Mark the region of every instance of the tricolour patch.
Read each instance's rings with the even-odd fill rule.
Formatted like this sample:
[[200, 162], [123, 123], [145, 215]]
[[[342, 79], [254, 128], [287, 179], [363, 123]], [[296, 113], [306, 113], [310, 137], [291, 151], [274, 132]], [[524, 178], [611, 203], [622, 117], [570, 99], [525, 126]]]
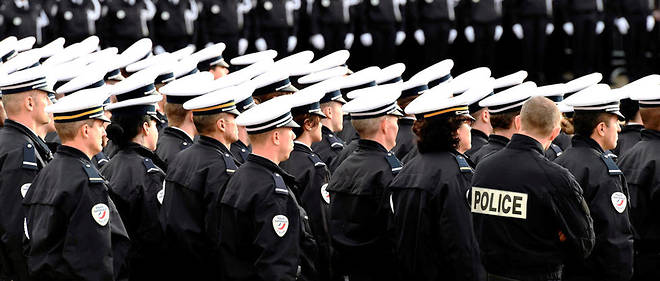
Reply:
[[31, 185], [31, 183], [26, 183], [22, 185], [20, 189], [20, 192], [23, 198], [25, 198], [26, 194], [28, 191]]
[[330, 195], [327, 189], [328, 184], [327, 183], [323, 185], [322, 184], [321, 191], [321, 196], [326, 203], [329, 204], [330, 204]]
[[272, 222], [275, 233], [280, 237], [283, 237], [286, 233], [288, 229], [289, 225], [289, 221], [287, 217], [283, 215], [276, 215], [275, 217], [274, 215]]
[[108, 222], [110, 218], [110, 211], [107, 205], [102, 203], [101, 203], [94, 205], [91, 210], [91, 213], [93, 218], [99, 225], [103, 226], [107, 225]]
[[625, 211], [627, 204], [627, 197], [621, 192], [614, 192], [611, 197], [611, 199], [613, 206], [617, 212], [622, 213]]
[[526, 219], [526, 215], [528, 195], [523, 193], [476, 187], [473, 186], [471, 196], [471, 211], [474, 213], [522, 219]]

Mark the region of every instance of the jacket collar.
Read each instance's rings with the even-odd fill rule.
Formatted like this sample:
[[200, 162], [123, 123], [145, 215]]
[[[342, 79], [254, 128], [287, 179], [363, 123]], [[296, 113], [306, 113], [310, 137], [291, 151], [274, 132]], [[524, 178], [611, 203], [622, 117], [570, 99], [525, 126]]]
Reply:
[[594, 140], [590, 137], [586, 137], [581, 135], [575, 135], [572, 139], [572, 145], [575, 147], [588, 147], [594, 149], [600, 153], [604, 153], [604, 151], [602, 147]]
[[247, 162], [251, 162], [255, 164], [263, 167], [273, 173], [277, 173], [284, 178], [286, 183], [291, 184], [295, 184], [296, 182], [295, 177], [294, 177], [282, 169], [272, 161], [261, 156], [254, 154], [250, 154], [247, 159]]
[[227, 147], [219, 141], [213, 138], [206, 136], [200, 135], [200, 137], [198, 143], [203, 145], [210, 146], [219, 150], [226, 154], [228, 153], [231, 154], [231, 153]]
[[123, 150], [131, 150], [135, 152], [141, 156], [151, 159], [155, 165], [162, 169], [164, 171], [168, 170], [167, 169], [167, 165], [163, 160], [159, 158], [157, 154], [145, 147], [139, 144], [132, 142], [121, 149]]
[[358, 150], [363, 150], [380, 151], [385, 153], [389, 152], [381, 144], [375, 141], [364, 139], [359, 139], [358, 142]]
[[512, 149], [523, 150], [534, 151], [540, 154], [540, 155], [544, 155], [544, 150], [542, 145], [536, 140], [531, 137], [525, 135], [519, 134], [514, 134], [510, 142], [506, 147]]
[[10, 119], [5, 119], [5, 128], [12, 128], [18, 131], [29, 138], [32, 142], [37, 148], [41, 157], [47, 162], [52, 160], [53, 156], [51, 151], [43, 139], [40, 137], [33, 131], [27, 127], [22, 124], [17, 122]]
[[488, 137], [488, 143], [497, 144], [501, 145], [502, 146], [506, 146], [510, 141], [510, 139], [500, 135], [492, 134]]

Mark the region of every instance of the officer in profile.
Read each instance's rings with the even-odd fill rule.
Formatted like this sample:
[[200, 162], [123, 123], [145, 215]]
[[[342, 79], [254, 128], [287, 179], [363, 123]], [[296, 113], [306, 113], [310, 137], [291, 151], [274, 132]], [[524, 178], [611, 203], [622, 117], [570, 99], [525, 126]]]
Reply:
[[630, 94], [631, 99], [639, 102], [640, 112], [644, 125], [641, 135], [642, 139], [622, 156], [617, 163], [623, 172], [628, 183], [630, 194], [630, 218], [635, 230], [634, 242], [635, 254], [634, 258], [635, 263], [633, 280], [655, 280], [660, 274], [660, 269], [657, 265], [660, 254], [660, 234], [655, 230], [659, 228], [657, 219], [658, 212], [658, 198], [653, 196], [660, 188], [660, 167], [656, 164], [660, 159], [660, 100], [660, 87], [656, 85], [645, 85], [644, 90]]
[[[473, 170], [463, 153], [470, 148], [470, 125], [474, 120], [469, 113], [467, 101], [461, 98], [447, 98], [440, 93], [431, 93], [421, 95], [406, 107], [406, 114], [412, 114], [417, 117], [413, 130], [418, 139], [417, 148], [420, 153], [409, 161], [389, 185], [392, 193], [390, 202], [393, 214], [395, 250], [402, 280], [438, 280], [445, 276], [452, 276], [454, 280], [483, 280], [484, 274], [479, 255], [479, 249], [473, 229], [472, 217], [465, 195], [470, 187]], [[452, 93], [448, 86], [441, 90], [447, 94]], [[415, 245], [426, 245], [421, 248]]]
[[568, 169], [583, 189], [585, 199], [588, 203], [594, 222], [594, 229], [596, 233], [596, 242], [592, 255], [583, 262], [566, 263], [564, 280], [630, 280], [633, 273], [633, 232], [629, 217], [629, 196], [628, 187], [621, 171], [607, 151], [615, 148], [620, 127], [618, 121], [625, 118], [619, 111], [619, 96], [611, 92], [609, 85], [599, 84], [579, 92], [566, 103], [574, 107], [575, 113], [573, 118], [575, 129], [575, 135], [572, 139], [572, 146], [557, 158], [554, 162]]
[[360, 136], [356, 150], [338, 166], [333, 175], [327, 189], [330, 194], [330, 216], [329, 229], [332, 240], [332, 247], [338, 252], [336, 270], [351, 280], [394, 280], [394, 256], [387, 232], [390, 214], [387, 187], [403, 166], [391, 150], [395, 146], [398, 129], [397, 121], [402, 115], [396, 101], [401, 94], [400, 85], [392, 84], [360, 89], [348, 94], [356, 99], [344, 105], [344, 110], [351, 115], [353, 125]]
[[102, 150], [102, 138], [106, 135], [104, 123], [111, 121], [104, 115], [103, 104], [109, 94], [107, 88], [102, 88], [83, 90], [61, 99], [57, 103], [46, 108], [46, 112], [53, 113], [56, 129], [62, 143], [50, 164], [43, 169], [34, 180], [23, 201], [26, 214], [24, 222], [24, 233], [27, 240], [26, 252], [31, 279], [36, 280], [115, 280], [127, 278], [127, 270], [125, 260], [130, 244], [127, 232], [115, 206], [109, 195], [106, 181], [92, 163], [91, 158]]
[[508, 145], [497, 153], [485, 159], [477, 166], [470, 193], [470, 207], [473, 214], [475, 233], [479, 241], [482, 261], [490, 280], [561, 280], [563, 265], [576, 259], [583, 259], [590, 254], [595, 242], [593, 224], [589, 209], [582, 195], [582, 190], [570, 172], [545, 158], [543, 153], [560, 131], [559, 126], [561, 115], [555, 103], [544, 97], [532, 97], [522, 106], [520, 117], [521, 128], [519, 134], [514, 134]]
[[41, 128], [49, 124], [52, 120], [44, 110], [51, 102], [46, 93], [53, 92], [47, 84], [44, 70], [41, 66], [16, 72], [7, 76], [0, 81], [0, 89], [3, 95], [2, 102], [9, 118], [5, 120], [5, 125], [0, 132], [0, 173], [0, 201], [4, 210], [0, 215], [0, 235], [2, 239], [0, 243], [0, 261], [2, 261], [2, 275], [19, 280], [28, 280], [27, 264], [22, 249], [22, 229], [24, 214], [21, 202], [38, 172], [43, 169], [52, 158], [52, 153], [41, 137], [36, 133]]
[[312, 238], [307, 215], [300, 205], [294, 192], [296, 183], [296, 178], [282, 169], [277, 165], [288, 159], [294, 147], [295, 135], [291, 129], [300, 127], [293, 119], [288, 101], [284, 97], [273, 99], [257, 105], [241, 114], [236, 121], [237, 125], [246, 127], [252, 146], [252, 152], [227, 184], [219, 203], [220, 219], [219, 227], [223, 280], [314, 280], [318, 278], [314, 267], [316, 246]]

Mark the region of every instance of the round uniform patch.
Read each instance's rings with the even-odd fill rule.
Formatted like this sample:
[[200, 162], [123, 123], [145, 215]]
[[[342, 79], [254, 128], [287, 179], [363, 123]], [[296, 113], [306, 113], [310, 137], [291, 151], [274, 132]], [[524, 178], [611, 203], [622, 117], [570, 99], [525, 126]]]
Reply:
[[211, 8], [211, 12], [214, 14], [218, 14], [220, 12], [220, 8], [219, 5], [213, 5]]
[[280, 237], [283, 237], [286, 233], [288, 229], [289, 225], [289, 221], [287, 217], [283, 215], [277, 215], [273, 217], [272, 222], [275, 233]]
[[110, 211], [107, 205], [102, 203], [101, 203], [94, 205], [91, 210], [91, 213], [93, 218], [99, 225], [103, 226], [107, 225], [108, 222], [110, 218]]
[[31, 183], [25, 183], [27, 184], [23, 184], [20, 189], [20, 192], [23, 198], [25, 198], [25, 196], [29, 189], [31, 185]]
[[161, 14], [161, 18], [164, 22], [165, 21], [169, 20], [170, 16], [169, 12], [165, 11], [166, 12], [162, 12]]
[[264, 4], [264, 9], [268, 11], [272, 9], [273, 7], [273, 6], [272, 2], [268, 1], [265, 1]]
[[379, 4], [379, 0], [370, 0], [371, 5], [374, 6], [378, 6]]
[[124, 19], [126, 15], [125, 11], [121, 10], [120, 10], [116, 13], [116, 17], [119, 19]]
[[627, 198], [623, 193], [619, 192], [614, 192], [611, 197], [611, 199], [613, 206], [617, 212], [622, 213], [623, 213], [627, 205]]
[[330, 204], [330, 195], [327, 189], [328, 184], [327, 183], [323, 185], [322, 184], [321, 191], [321, 196], [326, 203], [329, 204]]
[[322, 6], [327, 8], [328, 7], [329, 7], [331, 3], [330, 0], [322, 0], [321, 2]]
[[73, 13], [70, 11], [66, 11], [63, 16], [65, 20], [70, 21], [73, 17]]
[[14, 17], [12, 23], [16, 26], [18, 26], [22, 24], [22, 19], [19, 17]]

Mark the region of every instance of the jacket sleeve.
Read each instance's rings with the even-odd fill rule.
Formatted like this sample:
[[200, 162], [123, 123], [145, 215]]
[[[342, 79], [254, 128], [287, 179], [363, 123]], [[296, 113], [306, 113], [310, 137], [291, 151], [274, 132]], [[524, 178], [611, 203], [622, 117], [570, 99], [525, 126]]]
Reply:
[[593, 227], [593, 223], [588, 206], [584, 198], [582, 189], [572, 175], [568, 174], [564, 180], [564, 185], [556, 188], [555, 193], [552, 198], [560, 229], [559, 228], [558, 239], [562, 242], [563, 248], [567, 256], [579, 258], [586, 258], [591, 252], [595, 244], [595, 236]]

